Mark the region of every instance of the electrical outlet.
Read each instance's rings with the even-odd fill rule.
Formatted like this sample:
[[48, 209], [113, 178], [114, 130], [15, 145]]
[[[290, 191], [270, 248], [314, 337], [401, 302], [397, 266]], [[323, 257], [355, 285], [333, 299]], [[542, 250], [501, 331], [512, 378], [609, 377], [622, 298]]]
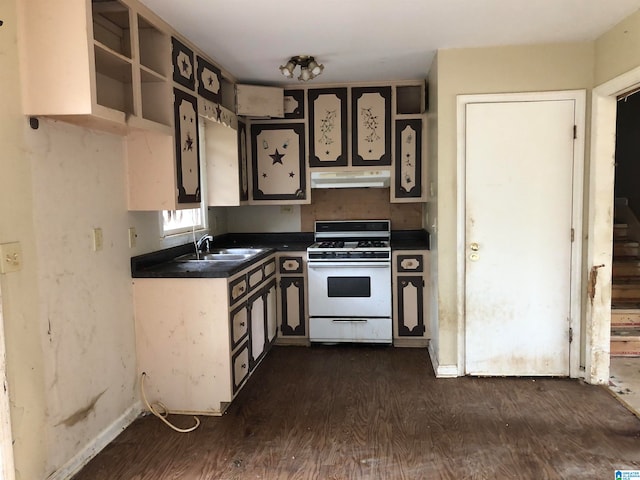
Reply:
[[136, 245], [137, 237], [137, 235], [135, 227], [130, 227], [128, 230], [128, 235], [129, 247], [133, 249]]
[[21, 270], [22, 264], [22, 254], [20, 242], [14, 242], [12, 243], [0, 244], [0, 273], [6, 273], [15, 272]]
[[93, 228], [92, 233], [92, 243], [93, 251], [97, 252], [103, 249], [103, 232], [101, 228]]
[[281, 205], [280, 208], [280, 212], [283, 214], [289, 214], [293, 212], [293, 206], [291, 205]]

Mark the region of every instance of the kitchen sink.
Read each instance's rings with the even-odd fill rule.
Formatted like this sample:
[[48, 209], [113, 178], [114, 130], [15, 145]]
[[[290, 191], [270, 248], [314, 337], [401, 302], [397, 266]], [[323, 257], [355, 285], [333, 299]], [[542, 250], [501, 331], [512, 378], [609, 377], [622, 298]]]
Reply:
[[235, 262], [247, 260], [265, 251], [265, 249], [255, 248], [223, 248], [221, 249], [214, 249], [209, 252], [197, 254], [195, 253], [183, 255], [175, 259], [176, 262]]

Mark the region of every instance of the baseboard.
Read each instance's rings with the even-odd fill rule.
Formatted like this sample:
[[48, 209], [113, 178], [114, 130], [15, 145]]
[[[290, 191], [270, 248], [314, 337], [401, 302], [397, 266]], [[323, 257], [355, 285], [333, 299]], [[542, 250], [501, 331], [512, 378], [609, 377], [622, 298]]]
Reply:
[[428, 349], [433, 369], [437, 378], [454, 378], [458, 377], [458, 370], [457, 365], [440, 365], [437, 359], [437, 356], [433, 348], [432, 342], [429, 342]]
[[142, 406], [140, 402], [136, 402], [115, 421], [101, 432], [79, 452], [63, 466], [55, 472], [48, 476], [46, 480], [67, 480], [77, 473], [94, 457], [111, 442], [143, 412]]

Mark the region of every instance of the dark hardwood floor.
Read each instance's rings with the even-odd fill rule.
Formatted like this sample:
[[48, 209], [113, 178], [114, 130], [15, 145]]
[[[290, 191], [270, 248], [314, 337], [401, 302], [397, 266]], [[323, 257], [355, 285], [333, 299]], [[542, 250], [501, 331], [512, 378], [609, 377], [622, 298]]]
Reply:
[[[640, 421], [603, 388], [568, 379], [480, 378], [435, 379], [426, 350], [360, 346], [331, 347], [274, 347], [223, 417], [203, 417], [200, 428], [189, 434], [175, 433], [151, 415], [137, 420], [80, 472], [73, 480], [330, 479], [614, 479], [614, 469], [640, 470]], [[191, 425], [192, 417], [171, 417], [174, 422], [184, 426]]]

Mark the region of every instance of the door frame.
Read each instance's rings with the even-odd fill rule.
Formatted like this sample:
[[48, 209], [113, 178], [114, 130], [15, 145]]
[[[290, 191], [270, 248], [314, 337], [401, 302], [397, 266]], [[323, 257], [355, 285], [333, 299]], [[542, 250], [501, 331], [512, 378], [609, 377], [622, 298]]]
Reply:
[[492, 103], [575, 100], [575, 116], [577, 140], [574, 144], [573, 167], [573, 189], [572, 222], [575, 234], [571, 256], [571, 274], [570, 300], [571, 318], [569, 324], [573, 334], [573, 341], [570, 347], [569, 364], [570, 377], [579, 377], [581, 373], [580, 368], [580, 345], [582, 265], [582, 236], [583, 196], [585, 144], [586, 90], [568, 90], [566, 91], [532, 92], [493, 94], [461, 95], [457, 96], [457, 253], [457, 306], [458, 328], [457, 336], [458, 350], [458, 375], [463, 377], [466, 373], [465, 342], [466, 326], [465, 293], [466, 199], [465, 185], [466, 181], [466, 105], [473, 103]]
[[588, 185], [588, 207], [585, 270], [592, 285], [585, 300], [585, 381], [594, 384], [608, 384], [610, 360], [611, 302], [611, 292], [613, 245], [615, 162], [615, 142], [617, 107], [618, 96], [640, 88], [640, 67], [637, 67], [594, 88], [592, 92], [591, 131], [591, 158]]

